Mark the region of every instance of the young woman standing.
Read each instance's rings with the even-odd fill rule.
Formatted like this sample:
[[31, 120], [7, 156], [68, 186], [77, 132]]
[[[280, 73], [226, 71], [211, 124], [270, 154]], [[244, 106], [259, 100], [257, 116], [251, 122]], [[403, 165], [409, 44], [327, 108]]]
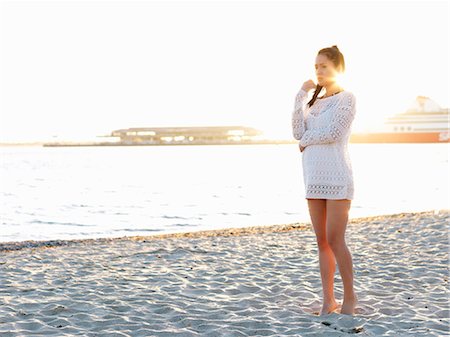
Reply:
[[[316, 236], [319, 254], [319, 261], [323, 292], [323, 306], [319, 315], [332, 313], [339, 306], [334, 297], [334, 282], [335, 264], [337, 260], [343, 284], [344, 296], [340, 313], [353, 315], [357, 301], [357, 297], [353, 288], [353, 266], [351, 254], [346, 244], [345, 233], [351, 203], [354, 193], [352, 168], [347, 146], [351, 131], [351, 127], [355, 114], [355, 96], [337, 83], [337, 75], [345, 71], [344, 57], [337, 46], [321, 49], [316, 56], [315, 64], [317, 84], [310, 80], [305, 82], [296, 97], [294, 110], [292, 114], [293, 137], [299, 141], [299, 148], [302, 153], [302, 163], [306, 197], [311, 220]], [[316, 89], [312, 97], [307, 103], [308, 91]], [[319, 97], [324, 89], [324, 94]]]

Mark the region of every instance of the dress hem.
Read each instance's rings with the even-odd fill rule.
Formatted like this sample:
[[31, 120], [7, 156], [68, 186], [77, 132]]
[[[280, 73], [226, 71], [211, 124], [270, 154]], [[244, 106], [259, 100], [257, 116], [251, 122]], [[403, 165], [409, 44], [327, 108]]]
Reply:
[[353, 198], [329, 198], [313, 197], [305, 197], [305, 199], [323, 200], [353, 200]]

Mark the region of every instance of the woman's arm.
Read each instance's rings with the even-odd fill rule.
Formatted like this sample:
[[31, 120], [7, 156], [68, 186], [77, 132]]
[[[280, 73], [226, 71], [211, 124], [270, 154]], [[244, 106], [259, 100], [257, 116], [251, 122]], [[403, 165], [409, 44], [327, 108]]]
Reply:
[[350, 128], [356, 112], [355, 101], [355, 97], [352, 93], [344, 96], [342, 100], [333, 112], [333, 117], [331, 123], [326, 127], [307, 130], [304, 131], [299, 143], [303, 147], [316, 144], [332, 143], [341, 140]]
[[292, 114], [292, 127], [293, 137], [298, 140], [301, 139], [306, 130], [303, 108], [304, 102], [307, 97], [307, 92], [303, 89], [301, 89], [296, 96], [294, 112]]

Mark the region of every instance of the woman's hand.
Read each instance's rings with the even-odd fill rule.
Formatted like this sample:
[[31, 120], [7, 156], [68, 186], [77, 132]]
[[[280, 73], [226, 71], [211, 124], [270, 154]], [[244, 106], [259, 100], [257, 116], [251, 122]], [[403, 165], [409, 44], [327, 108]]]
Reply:
[[299, 144], [300, 152], [303, 152], [306, 147], [304, 147], [300, 145]]
[[316, 85], [313, 80], [311, 80], [311, 79], [307, 81], [303, 84], [301, 89], [306, 90], [304, 91], [308, 92], [312, 89], [315, 89], [316, 87]]

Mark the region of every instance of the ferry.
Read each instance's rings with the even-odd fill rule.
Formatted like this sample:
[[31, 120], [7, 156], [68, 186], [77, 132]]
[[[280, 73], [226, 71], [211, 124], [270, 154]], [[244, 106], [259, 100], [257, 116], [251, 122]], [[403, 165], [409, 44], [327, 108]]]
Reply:
[[417, 96], [414, 102], [405, 112], [397, 114], [386, 119], [383, 126], [383, 130], [369, 133], [352, 133], [350, 137], [350, 142], [355, 143], [441, 143], [450, 142], [449, 121], [449, 108], [441, 108], [438, 104], [428, 97], [424, 96]]

